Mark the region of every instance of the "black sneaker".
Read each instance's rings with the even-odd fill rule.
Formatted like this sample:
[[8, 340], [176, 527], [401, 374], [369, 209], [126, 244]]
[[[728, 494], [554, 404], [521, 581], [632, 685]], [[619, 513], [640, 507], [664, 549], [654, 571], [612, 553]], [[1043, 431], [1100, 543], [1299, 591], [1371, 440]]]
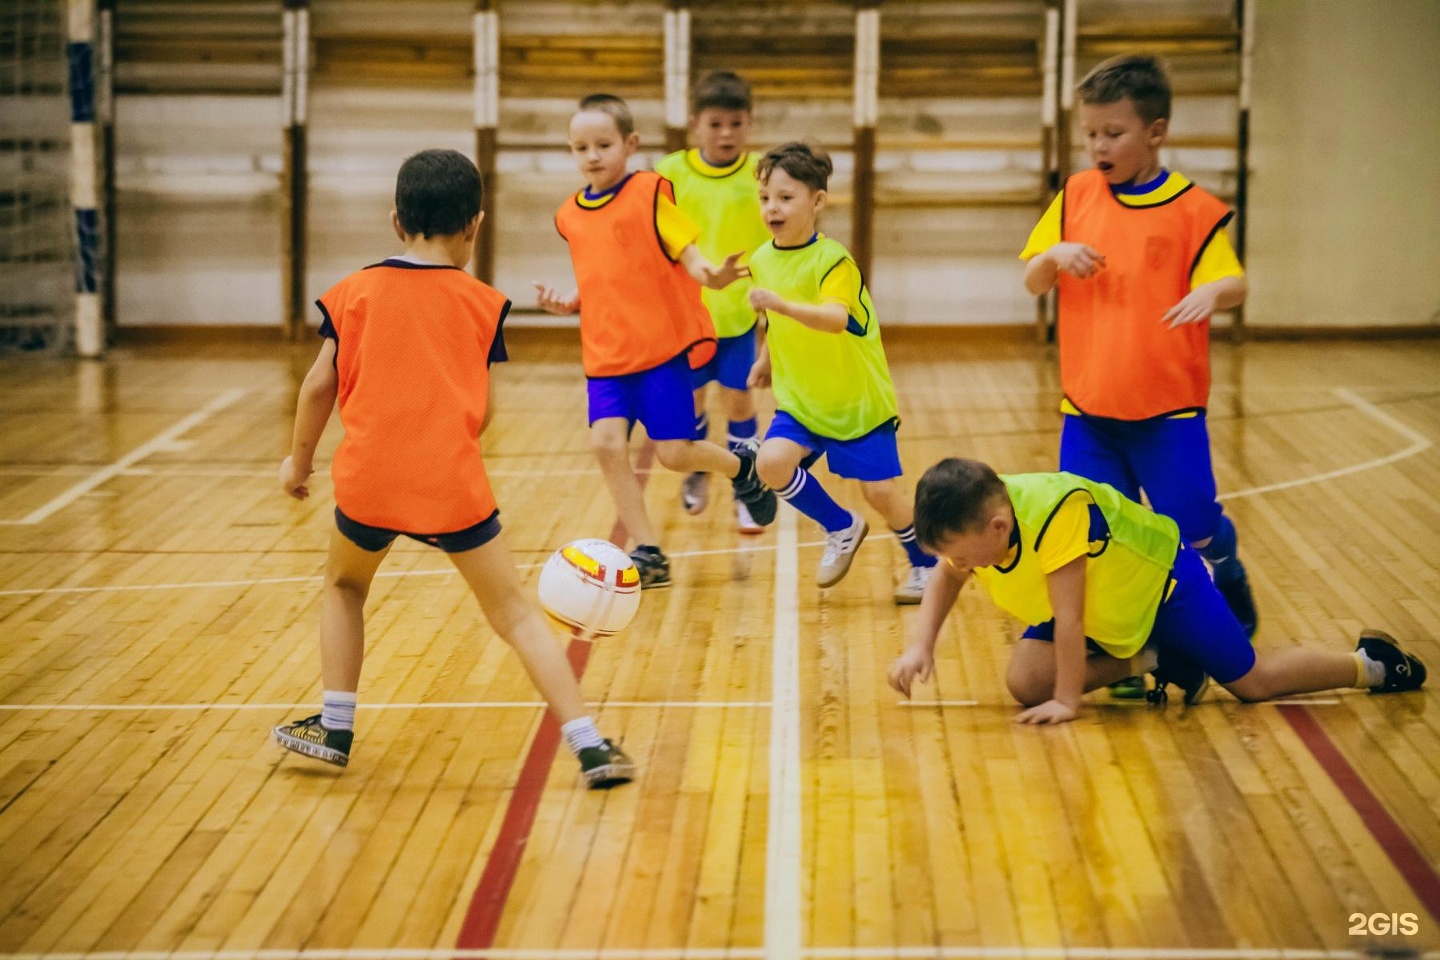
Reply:
[[347, 766], [353, 739], [353, 731], [327, 729], [321, 725], [321, 715], [317, 714], [287, 725], [273, 727], [273, 737], [283, 748], [342, 767]]
[[1419, 659], [1402, 651], [1394, 638], [1383, 631], [1368, 629], [1361, 633], [1357, 649], [1371, 659], [1385, 666], [1385, 678], [1383, 683], [1370, 689], [1371, 693], [1403, 692], [1420, 688], [1425, 682], [1427, 675], [1426, 667]]
[[1168, 684], [1174, 684], [1183, 691], [1183, 704], [1193, 705], [1206, 693], [1211, 679], [1196, 665], [1189, 658], [1162, 650], [1159, 655], [1159, 662], [1152, 674], [1155, 680], [1155, 687], [1144, 696], [1150, 704], [1163, 705], [1168, 701]]
[[1232, 613], [1246, 631], [1248, 637], [1253, 640], [1258, 628], [1258, 614], [1245, 568], [1236, 557], [1232, 562], [1239, 566], [1240, 573], [1238, 577], [1224, 584], [1216, 580], [1216, 586]]
[[637, 547], [630, 556], [639, 573], [642, 589], [669, 587], [671, 583], [668, 559], [658, 547], [643, 545]]
[[732, 482], [735, 499], [746, 505], [753, 520], [761, 526], [768, 526], [774, 521], [777, 511], [777, 497], [759, 478], [755, 465], [755, 454], [749, 450], [737, 451], [741, 463], [739, 471]]
[[636, 768], [634, 763], [622, 749], [606, 738], [599, 746], [584, 748], [579, 751], [577, 757], [580, 763], [582, 775], [590, 789], [606, 789], [634, 780]]

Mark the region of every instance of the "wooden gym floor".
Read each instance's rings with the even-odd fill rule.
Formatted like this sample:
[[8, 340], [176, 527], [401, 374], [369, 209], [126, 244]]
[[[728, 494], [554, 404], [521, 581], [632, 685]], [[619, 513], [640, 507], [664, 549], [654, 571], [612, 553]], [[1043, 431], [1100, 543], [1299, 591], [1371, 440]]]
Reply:
[[[937, 682], [904, 704], [883, 683], [910, 615], [889, 602], [899, 546], [874, 536], [846, 581], [822, 596], [812, 583], [818, 534], [788, 509], [763, 537], [739, 538], [724, 494], [698, 519], [678, 509], [678, 477], [656, 472], [647, 489], [673, 561], [675, 587], [647, 595], [636, 623], [620, 638], [572, 651], [600, 720], [643, 765], [639, 782], [604, 794], [581, 790], [569, 754], [555, 755], [533, 691], [440, 553], [402, 541], [382, 569], [369, 605], [369, 647], [353, 762], [344, 772], [283, 752], [268, 740], [271, 725], [309, 712], [318, 699], [317, 586], [331, 519], [328, 475], [305, 505], [280, 494], [274, 472], [287, 446], [295, 391], [313, 351], [275, 345], [123, 348], [102, 365], [0, 357], [0, 960], [32, 955], [314, 958], [573, 957], [648, 960], [684, 957], [1340, 957], [1378, 948], [1440, 955], [1440, 716], [1435, 689], [1387, 698], [1348, 692], [1247, 707], [1218, 691], [1197, 707], [1159, 709], [1091, 697], [1080, 722], [1054, 729], [1017, 728], [1001, 679], [1014, 627], [969, 587], [941, 642]], [[1304, 642], [1348, 650], [1362, 625], [1384, 627], [1440, 668], [1440, 343], [1217, 345], [1212, 425], [1217, 474], [1258, 594], [1262, 647]], [[511, 545], [530, 580], [549, 551], [571, 538], [608, 534], [614, 518], [587, 450], [577, 352], [554, 339], [515, 332], [486, 449]], [[972, 455], [1014, 472], [1053, 466], [1058, 426], [1055, 367], [1043, 347], [893, 336], [890, 353], [903, 409], [902, 452], [911, 478], [944, 454]], [[1415, 915], [1416, 933], [1379, 935], [1375, 915]]]

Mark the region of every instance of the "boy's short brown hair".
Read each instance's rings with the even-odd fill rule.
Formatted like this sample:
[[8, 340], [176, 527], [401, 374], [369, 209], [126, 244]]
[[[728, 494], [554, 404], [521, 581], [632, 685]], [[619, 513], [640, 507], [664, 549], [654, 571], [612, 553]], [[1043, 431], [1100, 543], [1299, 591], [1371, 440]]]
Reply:
[[828, 189], [828, 178], [833, 172], [833, 162], [823, 149], [800, 142], [789, 142], [771, 149], [759, 160], [756, 170], [756, 179], [765, 184], [775, 169], [784, 170], [789, 176], [816, 191]]
[[482, 210], [483, 191], [481, 177], [474, 163], [466, 156], [454, 150], [430, 149], [415, 154], [404, 161], [397, 175], [395, 194], [395, 211], [406, 235], [427, 237], [459, 235]]
[[694, 92], [692, 114], [698, 114], [709, 107], [725, 110], [739, 110], [747, 112], [752, 111], [752, 98], [750, 84], [738, 75], [729, 71], [716, 70], [710, 73], [700, 81]]
[[628, 137], [634, 132], [634, 120], [630, 109], [624, 98], [604, 93], [597, 93], [586, 96], [579, 101], [578, 112], [592, 111], [604, 113], [612, 117], [621, 136]]
[[1008, 496], [1004, 483], [990, 466], [978, 461], [960, 458], [948, 458], [929, 467], [916, 486], [914, 525], [917, 541], [922, 547], [933, 550], [949, 535], [969, 533], [988, 520], [990, 504], [998, 496]]
[[1111, 104], [1127, 98], [1132, 101], [1139, 116], [1147, 125], [1159, 119], [1169, 119], [1171, 112], [1172, 89], [1165, 67], [1158, 57], [1144, 55], [1121, 55], [1105, 60], [1090, 71], [1078, 85], [1077, 92], [1081, 103], [1089, 105]]

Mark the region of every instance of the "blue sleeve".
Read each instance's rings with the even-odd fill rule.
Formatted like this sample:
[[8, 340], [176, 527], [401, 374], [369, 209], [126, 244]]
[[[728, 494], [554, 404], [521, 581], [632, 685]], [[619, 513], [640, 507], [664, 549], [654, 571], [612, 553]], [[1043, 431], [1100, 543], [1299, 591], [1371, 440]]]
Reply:
[[509, 361], [508, 352], [505, 345], [503, 333], [503, 324], [511, 308], [511, 302], [507, 300], [502, 309], [487, 359], [487, 365]]
[[328, 310], [322, 300], [314, 301], [322, 316], [322, 320], [317, 334], [321, 337], [338, 341], [338, 333], [335, 328]]

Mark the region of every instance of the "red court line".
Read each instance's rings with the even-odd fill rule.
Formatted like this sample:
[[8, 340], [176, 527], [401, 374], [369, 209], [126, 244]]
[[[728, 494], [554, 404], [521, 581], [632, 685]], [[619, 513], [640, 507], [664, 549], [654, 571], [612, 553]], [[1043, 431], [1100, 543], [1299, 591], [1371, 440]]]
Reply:
[[1395, 820], [1330, 738], [1307, 708], [1297, 705], [1279, 705], [1279, 710], [1311, 753], [1357, 812], [1377, 842], [1407, 882], [1433, 919], [1440, 920], [1440, 877], [1434, 867]]
[[[538, 805], [560, 740], [559, 724], [547, 710], [521, 769], [496, 841], [470, 903], [456, 945], [458, 949], [488, 949], [492, 946], [538, 809]], [[572, 669], [577, 679], [583, 675], [591, 648], [591, 642], [572, 638], [567, 651]]]

